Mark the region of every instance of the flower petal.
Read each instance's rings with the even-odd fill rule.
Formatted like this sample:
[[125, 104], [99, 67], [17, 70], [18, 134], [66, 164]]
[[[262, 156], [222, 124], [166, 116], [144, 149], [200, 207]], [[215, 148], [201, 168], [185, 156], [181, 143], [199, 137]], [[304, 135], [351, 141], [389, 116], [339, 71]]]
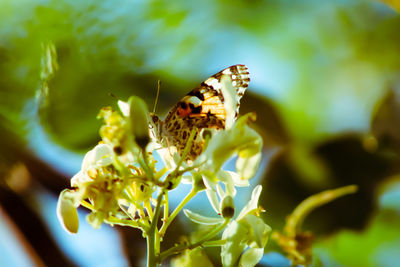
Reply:
[[[244, 180], [240, 178], [239, 174], [238, 174], [235, 172], [223, 170], [220, 170], [217, 175], [222, 178], [220, 178], [221, 181], [225, 181], [228, 185], [233, 187], [234, 188], [235, 186], [242, 187], [248, 187], [250, 184], [248, 180]], [[236, 192], [236, 189], [235, 192], [232, 194], [230, 195], [235, 196]], [[227, 193], [229, 190], [230, 189], [227, 189]]]
[[241, 211], [238, 217], [237, 216], [237, 221], [238, 221], [244, 218], [244, 216], [245, 216], [253, 210], [257, 209], [258, 205], [259, 196], [260, 196], [262, 190], [262, 186], [260, 185], [258, 185], [253, 189], [251, 198], [249, 202], [247, 204]]
[[114, 154], [113, 150], [111, 146], [106, 144], [97, 144], [93, 149], [86, 153], [86, 154], [83, 160], [81, 170], [86, 171], [92, 167], [96, 166], [97, 167], [102, 167], [107, 166], [113, 163], [114, 159]]
[[99, 144], [93, 149], [94, 153], [94, 157], [93, 159], [96, 165], [100, 167], [104, 167], [109, 165], [113, 163], [114, 161], [114, 154], [113, 150], [111, 146], [106, 144]]
[[256, 265], [261, 259], [264, 253], [264, 248], [250, 248], [244, 252], [240, 259], [239, 264], [240, 267], [252, 267]]
[[119, 100], [118, 101], [118, 105], [120, 109], [120, 110], [125, 117], [129, 117], [130, 109], [130, 105], [126, 102]]
[[61, 224], [64, 228], [64, 229], [70, 233], [77, 233], [79, 228], [79, 220], [76, 208], [76, 202], [74, 198], [74, 192], [67, 189], [64, 189], [60, 194], [57, 204], [57, 216]]
[[[211, 138], [207, 147], [200, 158], [199, 156], [196, 160], [194, 164], [202, 164], [202, 170], [217, 173], [228, 159], [236, 153], [242, 158], [249, 158], [259, 153], [262, 147], [262, 140], [260, 135], [254, 130], [247, 126], [247, 124], [252, 114], [247, 114], [238, 119], [231, 129], [219, 131]], [[249, 170], [253, 170], [258, 164], [253, 164]], [[250, 173], [245, 167], [247, 180]], [[250, 162], [255, 163], [255, 161]]]
[[219, 198], [222, 199], [224, 198], [226, 194], [222, 188], [220, 184], [217, 184], [216, 187]]
[[262, 153], [258, 153], [250, 157], [238, 157], [237, 161], [236, 162], [236, 168], [237, 172], [242, 180], [248, 180], [252, 178], [256, 173], [258, 169], [261, 159]]
[[89, 151], [85, 154], [83, 161], [82, 160], [81, 170], [86, 171], [93, 165], [95, 164], [95, 159], [94, 161], [95, 155], [94, 149], [93, 149]]
[[193, 177], [190, 175], [183, 175], [181, 181], [183, 184], [192, 184], [193, 182]]
[[202, 174], [204, 185], [205, 185], [207, 189], [211, 189], [215, 191], [217, 190], [216, 188], [217, 182], [218, 184], [218, 179], [216, 177], [213, 173], [208, 171], [203, 171]]
[[222, 235], [222, 239], [227, 241], [221, 248], [221, 259], [223, 266], [232, 266], [236, 263], [244, 249], [246, 248], [246, 243], [242, 241], [245, 240], [248, 230], [244, 227], [235, 221], [231, 221], [225, 230]]
[[252, 247], [254, 245], [259, 248], [264, 248], [268, 241], [271, 230], [270, 226], [264, 223], [264, 221], [260, 218], [254, 215], [248, 214], [249, 215], [245, 216], [246, 226], [248, 226], [250, 230], [251, 228], [252, 235], [251, 239], [254, 243], [255, 244], [251, 243]]
[[224, 100], [224, 105], [226, 113], [226, 120], [225, 125], [226, 129], [230, 129], [233, 125], [236, 113], [237, 94], [236, 89], [232, 86], [232, 82], [231, 78], [227, 75], [223, 75], [220, 80], [221, 84], [221, 90]]
[[199, 224], [209, 225], [213, 225], [223, 223], [224, 219], [222, 218], [216, 218], [204, 216], [187, 209], [184, 209], [184, 214], [192, 221]]
[[156, 152], [160, 157], [164, 165], [169, 169], [174, 169], [176, 166], [176, 164], [173, 158], [171, 150], [169, 150], [176, 147], [171, 147], [169, 148], [157, 148]]
[[217, 194], [214, 190], [210, 189], [206, 189], [206, 193], [211, 205], [212, 205], [213, 209], [219, 214], [220, 213], [219, 206], [219, 201], [217, 195]]
[[82, 186], [82, 184], [93, 181], [93, 179], [89, 177], [86, 173], [81, 170], [71, 178], [71, 186], [74, 187], [78, 187]]
[[232, 196], [233, 198], [236, 194], [236, 190], [235, 187], [233, 183], [225, 183], [226, 192], [227, 194]]
[[[223, 170], [219, 170], [217, 174], [216, 175], [220, 181], [224, 182], [225, 186], [226, 193], [232, 196], [234, 196], [236, 195], [236, 191], [234, 183], [232, 176], [236, 173]], [[222, 196], [221, 198], [223, 198]]]

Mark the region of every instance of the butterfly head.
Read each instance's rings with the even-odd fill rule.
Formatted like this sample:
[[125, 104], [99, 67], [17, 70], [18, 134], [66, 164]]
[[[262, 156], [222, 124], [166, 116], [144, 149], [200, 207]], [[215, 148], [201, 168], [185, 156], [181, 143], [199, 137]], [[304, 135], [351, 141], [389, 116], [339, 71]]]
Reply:
[[196, 135], [189, 153], [189, 158], [194, 159], [202, 152], [204, 144], [204, 140], [199, 137], [203, 129], [208, 130], [208, 132], [228, 128], [233, 124], [239, 112], [240, 100], [248, 86], [250, 80], [249, 75], [249, 71], [245, 65], [238, 64], [225, 69], [207, 79], [181, 99], [170, 111], [163, 122], [154, 112], [151, 114], [150, 133], [152, 138], [163, 147], [175, 147], [180, 154], [183, 152], [187, 144], [191, 132], [195, 131]]
[[150, 133], [151, 138], [157, 140], [161, 140], [162, 132], [162, 125], [163, 123], [161, 119], [154, 113], [150, 113], [150, 117], [151, 119], [149, 123], [149, 127]]

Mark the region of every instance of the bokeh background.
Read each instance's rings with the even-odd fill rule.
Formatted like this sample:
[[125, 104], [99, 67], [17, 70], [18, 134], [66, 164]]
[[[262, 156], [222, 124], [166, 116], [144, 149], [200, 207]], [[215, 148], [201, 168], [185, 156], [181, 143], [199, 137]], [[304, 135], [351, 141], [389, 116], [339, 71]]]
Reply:
[[[314, 266], [398, 266], [400, 259], [400, 29], [399, 1], [386, 2], [354, 0], [307, 1], [219, 0], [192, 1], [96, 0], [79, 1], [59, 0], [0, 0], [0, 266], [140, 266], [144, 264], [145, 244], [139, 231], [103, 225], [100, 230], [93, 230], [85, 221], [85, 210], [80, 210], [80, 229], [77, 235], [67, 234], [58, 223], [55, 210], [59, 192], [69, 186], [69, 178], [78, 171], [84, 154], [99, 141], [97, 113], [102, 106], [115, 106], [116, 98], [125, 99], [134, 94], [142, 97], [151, 108], [154, 102], [158, 80], [162, 81], [158, 114], [165, 114], [175, 102], [207, 77], [230, 65], [245, 64], [249, 67], [251, 78], [250, 86], [242, 101], [241, 114], [255, 110], [258, 116], [255, 127], [264, 137], [264, 159], [259, 172], [253, 183], [263, 184], [261, 204], [267, 212], [262, 217], [275, 230], [281, 230], [288, 214], [307, 196], [328, 189], [351, 184], [359, 185], [359, 193], [335, 201], [316, 210], [305, 221], [304, 228], [315, 233]], [[43, 86], [43, 45], [50, 42], [55, 45], [58, 67], [47, 86]], [[260, 266], [288, 266], [289, 262], [276, 244], [272, 240], [267, 246]], [[168, 237], [170, 245], [182, 235], [194, 229], [194, 225], [182, 216]], [[190, 202], [194, 211], [208, 209], [203, 201]], [[175, 190], [175, 204], [188, 188]], [[240, 192], [245, 200], [252, 191], [248, 190]], [[211, 252], [211, 260], [219, 260]]]

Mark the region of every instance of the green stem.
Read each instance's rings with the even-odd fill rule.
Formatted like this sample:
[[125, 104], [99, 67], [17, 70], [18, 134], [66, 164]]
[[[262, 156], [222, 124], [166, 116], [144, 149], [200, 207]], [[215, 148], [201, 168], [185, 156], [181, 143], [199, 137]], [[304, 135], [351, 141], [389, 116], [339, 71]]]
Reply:
[[165, 196], [164, 213], [163, 222], [167, 221], [169, 214], [169, 206], [168, 191], [165, 192]]
[[[144, 171], [148, 179], [152, 181], [154, 180], [153, 177], [154, 176], [153, 172], [148, 163], [148, 159], [145, 150], [141, 149], [138, 156], [138, 162], [140, 166]], [[132, 144], [130, 144], [130, 149], [132, 152], [135, 151], [136, 147]]]
[[175, 209], [173, 212], [167, 219], [163, 224], [161, 229], [159, 233], [161, 237], [163, 237], [168, 227], [172, 222], [181, 210], [187, 203], [190, 199], [191, 199], [196, 195], [198, 191], [193, 188], [192, 189], [189, 193]]
[[144, 205], [147, 211], [150, 218], [153, 219], [153, 215], [154, 217], [151, 205], [150, 200], [146, 200], [144, 203]]
[[229, 219], [225, 219], [224, 223], [219, 226], [211, 231], [203, 238], [199, 241], [195, 243], [188, 246], [189, 249], [192, 249], [203, 244], [205, 242], [217, 235], [221, 230], [223, 230], [230, 221]]
[[200, 240], [192, 244], [188, 243], [181, 244], [173, 247], [161, 253], [159, 257], [159, 262], [161, 262], [165, 259], [170, 256], [178, 253], [187, 249], [192, 249], [202, 245], [205, 242], [216, 236], [221, 230], [223, 230], [230, 221], [229, 219], [225, 219], [224, 223], [219, 226], [211, 231], [204, 237]]
[[145, 228], [146, 230], [146, 226], [135, 221], [135, 222], [130, 220], [126, 220], [109, 216], [109, 217], [105, 219], [105, 222], [109, 224], [114, 225], [127, 226], [144, 230]]
[[147, 237], [147, 267], [155, 267], [157, 266], [155, 254], [155, 237], [154, 233], [148, 233]]
[[142, 148], [141, 152], [144, 164], [143, 163], [141, 164], [141, 159], [140, 161], [139, 159], [139, 163], [145, 171], [148, 176], [148, 177], [152, 182], [154, 179], [154, 174], [152, 169], [149, 163], [148, 156], [144, 148], [143, 150]]
[[146, 163], [144, 159], [139, 157], [138, 162], [141, 167], [144, 171], [149, 180], [153, 181], [153, 173], [150, 169], [148, 165]]
[[301, 227], [302, 223], [308, 214], [315, 209], [338, 198], [343, 196], [349, 194], [355, 193], [359, 188], [355, 185], [350, 185], [335, 189], [327, 190], [311, 196], [301, 202], [287, 218], [286, 224], [284, 228], [284, 231], [288, 237], [294, 238]]
[[84, 207], [92, 211], [94, 210], [94, 206], [86, 201], [87, 200], [82, 200], [80, 204]]
[[159, 246], [156, 242], [156, 233], [158, 236], [157, 229], [157, 224], [160, 213], [162, 198], [164, 194], [163, 190], [159, 195], [157, 199], [157, 204], [154, 215], [150, 227], [146, 233], [147, 234], [146, 239], [147, 237], [147, 267], [156, 267], [157, 265], [156, 250]]
[[135, 221], [135, 218], [121, 205], [119, 205], [120, 209], [133, 221]]

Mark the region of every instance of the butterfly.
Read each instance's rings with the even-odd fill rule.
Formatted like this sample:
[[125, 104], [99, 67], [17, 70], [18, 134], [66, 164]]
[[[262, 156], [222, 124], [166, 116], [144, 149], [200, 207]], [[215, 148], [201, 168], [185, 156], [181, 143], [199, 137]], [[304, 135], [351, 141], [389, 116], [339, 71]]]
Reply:
[[229, 81], [234, 89], [230, 99], [233, 99], [236, 108], [233, 120], [235, 120], [239, 111], [240, 101], [250, 81], [248, 68], [244, 65], [238, 64], [229, 67], [211, 76], [190, 92], [177, 103], [169, 112], [163, 122], [156, 114], [151, 114], [152, 122], [150, 129], [151, 134], [156, 141], [163, 147], [175, 147], [177, 151], [181, 156], [191, 133], [194, 129], [195, 133], [193, 144], [187, 156], [187, 159], [194, 160], [203, 150], [204, 144], [204, 140], [200, 134], [203, 129], [217, 130], [224, 129], [227, 124], [227, 115], [226, 100], [228, 96], [223, 94], [222, 85], [222, 78], [225, 74], [230, 78]]

